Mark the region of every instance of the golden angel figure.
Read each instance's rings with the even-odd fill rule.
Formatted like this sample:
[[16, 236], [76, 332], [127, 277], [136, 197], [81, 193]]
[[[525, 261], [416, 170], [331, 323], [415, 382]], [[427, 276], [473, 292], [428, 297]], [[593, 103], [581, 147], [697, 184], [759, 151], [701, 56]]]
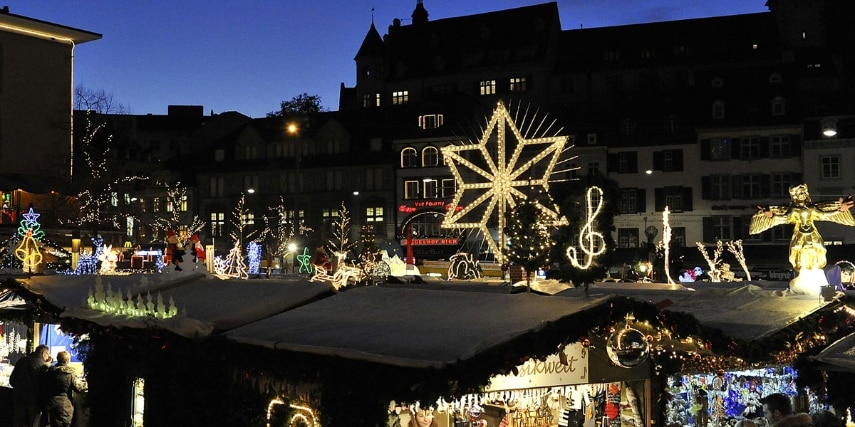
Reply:
[[749, 231], [752, 234], [757, 234], [777, 225], [789, 223], [794, 225], [793, 235], [791, 240], [789, 260], [794, 269], [801, 276], [803, 272], [807, 270], [820, 271], [826, 264], [826, 250], [821, 236], [815, 226], [815, 221], [827, 221], [850, 226], [855, 226], [855, 220], [849, 210], [855, 202], [851, 196], [845, 198], [841, 197], [838, 201], [812, 203], [806, 183], [790, 187], [791, 204], [784, 206], [771, 206], [767, 208], [761, 208], [752, 218]]

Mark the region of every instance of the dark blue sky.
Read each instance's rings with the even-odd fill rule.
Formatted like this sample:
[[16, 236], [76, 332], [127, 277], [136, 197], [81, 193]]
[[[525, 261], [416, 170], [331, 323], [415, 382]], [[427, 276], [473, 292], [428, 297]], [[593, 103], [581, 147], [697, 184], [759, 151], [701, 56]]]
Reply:
[[[160, 0], [138, 1], [114, 0], [6, 0], [11, 13], [100, 33], [103, 39], [77, 46], [75, 53], [75, 83], [94, 90], [105, 90], [134, 114], [165, 114], [169, 104], [203, 105], [205, 112], [237, 111], [252, 117], [261, 117], [278, 108], [279, 103], [304, 92], [321, 96], [325, 109], [337, 110], [340, 83], [350, 87], [355, 83], [354, 56], [373, 19], [382, 36], [396, 16], [406, 26], [417, 0], [243, 0], [235, 2], [217, 2], [197, 0]], [[763, 0], [558, 0], [563, 29], [597, 27], [768, 11]], [[422, 0], [432, 20], [543, 3], [536, 0]]]

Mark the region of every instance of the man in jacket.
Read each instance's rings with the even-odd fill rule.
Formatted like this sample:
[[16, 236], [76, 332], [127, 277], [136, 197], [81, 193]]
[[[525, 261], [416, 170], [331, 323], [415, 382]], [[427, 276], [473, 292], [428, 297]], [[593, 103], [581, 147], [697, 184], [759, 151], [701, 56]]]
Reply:
[[21, 359], [16, 363], [9, 380], [14, 392], [14, 412], [13, 417], [14, 427], [34, 427], [39, 420], [41, 414], [40, 397], [40, 388], [42, 377], [50, 365], [51, 359], [49, 348], [44, 345], [39, 345], [31, 354]]

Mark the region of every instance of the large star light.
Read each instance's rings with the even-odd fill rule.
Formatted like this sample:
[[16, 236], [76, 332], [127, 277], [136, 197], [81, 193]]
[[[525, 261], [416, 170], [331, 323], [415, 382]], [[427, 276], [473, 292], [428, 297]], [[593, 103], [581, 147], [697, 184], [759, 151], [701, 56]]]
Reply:
[[[494, 226], [499, 232], [499, 241], [504, 242], [505, 213], [520, 201], [534, 196], [532, 189], [544, 193], [548, 190], [550, 177], [568, 140], [567, 136], [558, 136], [531, 138], [524, 137], [503, 103], [499, 101], [478, 143], [444, 146], [442, 152], [457, 183], [458, 188], [441, 228], [474, 229], [480, 230], [499, 263], [505, 262], [504, 252], [492, 237], [488, 226]], [[559, 214], [557, 206], [546, 207], [536, 199], [536, 204], [551, 221], [548, 225], [563, 225], [568, 222]]]

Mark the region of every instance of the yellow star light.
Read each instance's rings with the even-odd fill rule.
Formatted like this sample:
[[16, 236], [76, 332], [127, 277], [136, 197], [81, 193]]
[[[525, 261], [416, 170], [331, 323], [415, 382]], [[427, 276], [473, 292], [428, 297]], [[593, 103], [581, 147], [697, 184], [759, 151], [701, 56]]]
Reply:
[[[505, 214], [508, 209], [515, 207], [519, 200], [529, 199], [529, 189], [540, 188], [544, 192], [548, 191], [550, 177], [568, 140], [566, 136], [527, 138], [523, 136], [503, 103], [499, 101], [478, 144], [450, 145], [442, 148], [442, 152], [457, 183], [458, 188], [441, 228], [464, 229], [479, 229], [500, 263], [505, 261], [504, 254], [489, 231], [488, 224], [497, 227], [500, 242], [504, 242]], [[534, 202], [551, 221], [548, 225], [563, 225], [568, 222], [559, 214], [557, 206], [546, 207], [539, 200]], [[511, 157], [507, 158], [508, 152], [512, 152]]]

